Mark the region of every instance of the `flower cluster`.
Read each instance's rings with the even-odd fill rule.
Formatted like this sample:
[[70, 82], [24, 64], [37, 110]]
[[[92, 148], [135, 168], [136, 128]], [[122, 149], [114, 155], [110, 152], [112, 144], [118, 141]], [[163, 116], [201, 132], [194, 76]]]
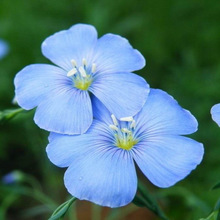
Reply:
[[119, 207], [127, 204], [133, 200], [137, 189], [137, 176], [135, 168], [135, 163], [149, 180], [158, 187], [170, 187], [185, 177], [201, 162], [203, 155], [203, 145], [183, 135], [191, 134], [197, 130], [197, 122], [190, 112], [180, 107], [178, 103], [168, 94], [158, 89], [150, 89], [145, 79], [131, 72], [144, 68], [145, 60], [138, 50], [133, 49], [127, 40], [117, 35], [107, 34], [98, 39], [96, 29], [92, 25], [78, 24], [67, 30], [59, 32], [47, 38], [42, 45], [42, 53], [56, 65], [42, 64], [34, 64], [26, 67], [17, 74], [15, 80], [15, 86], [16, 100], [21, 107], [28, 110], [37, 107], [34, 119], [36, 124], [40, 127], [51, 132], [49, 138], [49, 143], [46, 149], [48, 156], [52, 163], [60, 167], [68, 167], [64, 177], [64, 182], [67, 189], [72, 195], [80, 199], [88, 200], [100, 205], [112, 207]]

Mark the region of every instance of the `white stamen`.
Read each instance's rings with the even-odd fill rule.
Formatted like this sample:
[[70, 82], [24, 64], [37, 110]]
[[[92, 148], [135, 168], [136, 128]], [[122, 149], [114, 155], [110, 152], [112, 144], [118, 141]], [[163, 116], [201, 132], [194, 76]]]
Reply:
[[76, 68], [74, 68], [68, 72], [67, 75], [69, 77], [70, 77], [77, 73], [78, 72]]
[[85, 69], [81, 66], [79, 67], [79, 71], [84, 78], [87, 76]]
[[82, 59], [82, 64], [85, 66], [87, 66], [87, 62], [85, 58]]
[[131, 133], [131, 131], [126, 128], [122, 128], [121, 131], [125, 133]]
[[136, 122], [137, 121], [133, 120], [130, 125], [130, 127], [131, 129], [136, 127]]
[[113, 122], [115, 126], [118, 126], [118, 122], [115, 116], [115, 115], [112, 114], [111, 117]]
[[96, 69], [96, 64], [94, 62], [92, 65], [92, 73], [95, 73]]
[[133, 117], [131, 116], [127, 117], [120, 118], [120, 121], [125, 121], [129, 122], [133, 121]]
[[117, 127], [114, 125], [109, 125], [110, 128], [116, 131], [118, 131], [118, 127]]
[[76, 60], [72, 59], [71, 62], [74, 68], [75, 66], [76, 68], [77, 64]]

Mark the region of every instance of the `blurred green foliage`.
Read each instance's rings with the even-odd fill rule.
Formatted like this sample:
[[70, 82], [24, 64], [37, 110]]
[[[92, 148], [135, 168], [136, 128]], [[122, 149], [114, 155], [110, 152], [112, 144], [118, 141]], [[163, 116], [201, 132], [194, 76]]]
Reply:
[[[192, 137], [205, 144], [205, 156], [201, 165], [187, 178], [169, 189], [159, 189], [153, 186], [145, 180], [149, 188], [158, 198], [166, 214], [172, 219], [185, 220], [198, 219], [209, 215], [220, 194], [219, 190], [213, 191], [208, 190], [220, 179], [220, 128], [211, 120], [210, 109], [214, 104], [220, 102], [220, 15], [220, 5], [218, 0], [193, 0], [189, 1], [177, 0], [141, 0], [137, 1], [125, 0], [116, 1], [110, 0], [95, 1], [83, 0], [55, 0], [51, 1], [45, 0], [0, 0], [0, 36], [10, 44], [10, 54], [0, 61], [0, 110], [17, 107], [11, 103], [14, 96], [13, 78], [18, 71], [28, 64], [37, 63], [50, 63], [41, 53], [40, 46], [44, 39], [55, 32], [65, 29], [76, 23], [89, 23], [96, 27], [100, 36], [109, 32], [124, 36], [143, 54], [147, 61], [147, 66], [137, 73], [144, 77], [153, 88], [159, 88], [169, 92], [185, 108], [190, 110], [197, 118], [199, 122], [199, 131]], [[33, 122], [33, 111], [20, 114], [10, 121], [2, 123], [0, 129], [0, 176], [16, 169], [34, 176], [39, 180], [45, 193], [58, 203], [64, 202], [68, 194], [64, 188], [62, 179], [64, 170], [57, 168], [50, 163], [45, 154], [48, 133], [39, 129]], [[8, 219], [46, 219], [50, 214], [29, 218], [21, 217], [24, 210], [38, 204], [25, 197], [16, 197], [8, 212]], [[0, 202], [5, 198], [11, 198], [7, 192], [0, 192]], [[125, 209], [121, 209], [121, 217], [123, 214]], [[134, 219], [139, 219], [138, 213]]]

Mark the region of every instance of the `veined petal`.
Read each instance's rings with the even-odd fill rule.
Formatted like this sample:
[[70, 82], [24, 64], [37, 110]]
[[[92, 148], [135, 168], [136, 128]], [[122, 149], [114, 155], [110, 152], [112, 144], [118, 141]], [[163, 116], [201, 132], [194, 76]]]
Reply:
[[161, 90], [157, 89], [151, 89], [147, 101], [142, 109], [135, 118], [137, 125], [136, 133], [140, 135], [141, 134], [149, 136], [157, 134], [182, 134], [182, 135], [186, 134], [190, 134], [196, 131], [198, 125], [197, 121], [193, 115], [188, 111], [182, 108], [173, 97], [169, 95], [165, 92]]
[[96, 119], [101, 121], [109, 125], [113, 123], [111, 116], [111, 113], [109, 111], [101, 101], [93, 95], [91, 95], [91, 98], [93, 110], [93, 115], [95, 119], [96, 117]]
[[60, 88], [60, 92], [56, 92], [56, 95], [51, 94], [51, 97], [50, 97], [39, 104], [34, 117], [35, 123], [41, 128], [50, 131], [58, 133], [67, 134], [71, 135], [74, 134], [81, 134], [87, 131], [90, 126], [92, 122], [92, 108], [91, 101], [89, 95], [87, 91], [78, 90], [72, 87], [68, 88]]
[[97, 40], [97, 33], [95, 28], [91, 25], [82, 24], [78, 24], [71, 27], [70, 29], [58, 32], [51, 36], [46, 39], [42, 44], [42, 54], [49, 59], [54, 63], [68, 71], [72, 69], [71, 60], [75, 60], [79, 65], [82, 65], [82, 59], [84, 58], [90, 63], [93, 56], [93, 50], [96, 44]]
[[107, 34], [103, 36], [98, 40], [97, 45], [95, 49], [95, 56], [93, 62], [97, 64], [97, 73], [121, 72], [132, 72], [136, 70], [138, 70], [144, 67], [145, 65], [145, 60], [144, 58], [139, 51], [133, 49], [128, 40], [124, 38], [117, 35], [111, 34]]
[[[84, 156], [84, 153], [88, 152], [88, 146], [90, 146], [90, 143], [92, 139], [94, 143], [95, 138], [99, 138], [99, 140], [101, 136], [94, 136], [94, 134], [70, 135], [66, 135], [55, 133], [51, 133], [50, 136], [50, 142], [47, 146], [46, 150], [48, 157], [53, 164], [60, 167], [67, 167], [71, 165], [73, 163], [75, 163], [75, 158], [80, 156], [82, 153]], [[105, 138], [105, 140], [109, 140], [107, 139]]]
[[145, 141], [139, 143], [132, 149], [134, 158], [137, 164], [146, 177], [155, 185], [159, 187], [168, 187], [173, 185], [177, 182], [181, 180], [189, 174], [201, 161], [203, 157], [204, 149], [202, 144], [195, 141], [189, 138], [180, 136], [158, 136], [152, 137]]
[[211, 109], [211, 114], [212, 118], [218, 125], [219, 127], [220, 125], [220, 104], [218, 104], [214, 105]]
[[137, 187], [137, 180], [136, 173], [133, 160], [129, 152], [112, 146], [107, 142], [102, 140], [99, 136], [95, 138], [91, 138], [89, 142], [88, 140], [87, 151], [81, 154], [74, 158], [74, 161], [67, 170], [64, 177], [64, 182], [67, 189], [69, 193], [81, 200], [88, 200], [95, 203], [99, 205], [111, 207], [118, 207], [126, 205], [131, 202], [135, 195]]
[[149, 86], [143, 78], [135, 74], [131, 73], [121, 73], [113, 74], [107, 73], [105, 74], [101, 74], [97, 76], [92, 84], [89, 89], [106, 107], [112, 115], [113, 114], [118, 118], [132, 116], [139, 112], [143, 106], [147, 98], [149, 91]]
[[[101, 121], [94, 119], [91, 125], [88, 130], [83, 134], [98, 134], [102, 136], [103, 138], [106, 137], [109, 141], [114, 142], [114, 140], [111, 129], [109, 129], [108, 125], [105, 123]], [[49, 142], [52, 142], [54, 138], [58, 138], [65, 135], [61, 134], [57, 133], [51, 132], [48, 138]], [[80, 135], [71, 135], [73, 138], [78, 136]], [[66, 136], [70, 136], [68, 135], [66, 135]], [[82, 136], [81, 134], [80, 136]], [[57, 166], [59, 166], [58, 164]]]
[[19, 72], [16, 76], [14, 81], [15, 87], [15, 93], [16, 99], [19, 105], [24, 109], [29, 110], [37, 106], [40, 102], [44, 101], [47, 95], [51, 95], [51, 91], [54, 90], [62, 85], [67, 85], [71, 84], [70, 79], [65, 75], [65, 71], [55, 66], [50, 65], [46, 64], [33, 64], [26, 67]]

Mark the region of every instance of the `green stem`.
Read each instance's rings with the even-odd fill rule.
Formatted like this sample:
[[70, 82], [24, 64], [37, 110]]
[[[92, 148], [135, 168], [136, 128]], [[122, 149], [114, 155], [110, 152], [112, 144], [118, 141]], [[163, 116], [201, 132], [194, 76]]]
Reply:
[[146, 188], [142, 185], [144, 184], [139, 183], [138, 186], [138, 191], [140, 195], [136, 195], [134, 200], [133, 201], [134, 204], [144, 207], [148, 208], [150, 210], [159, 217], [163, 220], [168, 220], [168, 219], [162, 211], [156, 202], [150, 195]]
[[25, 110], [21, 108], [16, 108], [18, 109], [8, 109], [1, 111], [0, 112], [0, 121], [3, 120], [1, 121], [6, 121], [11, 119], [21, 112], [25, 111]]

